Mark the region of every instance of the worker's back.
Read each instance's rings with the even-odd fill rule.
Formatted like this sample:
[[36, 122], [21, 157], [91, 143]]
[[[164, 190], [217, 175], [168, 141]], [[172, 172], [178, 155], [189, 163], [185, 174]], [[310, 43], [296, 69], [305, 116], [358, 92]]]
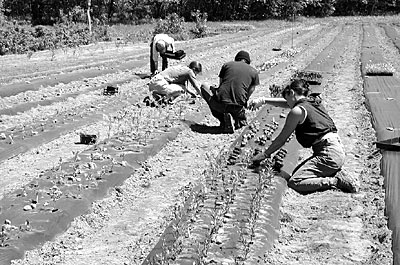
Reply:
[[218, 96], [221, 102], [229, 104], [235, 103], [244, 106], [248, 99], [248, 92], [251, 85], [258, 85], [258, 75], [257, 70], [248, 64], [242, 61], [231, 61], [223, 65], [219, 74], [221, 81], [218, 91]]

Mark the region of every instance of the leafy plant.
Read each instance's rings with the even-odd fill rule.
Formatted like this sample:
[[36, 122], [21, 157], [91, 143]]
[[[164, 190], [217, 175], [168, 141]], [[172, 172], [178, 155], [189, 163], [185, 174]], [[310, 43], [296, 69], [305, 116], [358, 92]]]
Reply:
[[194, 28], [192, 30], [191, 28], [191, 32], [195, 35], [196, 38], [201, 38], [207, 36], [208, 30], [206, 23], [207, 23], [208, 14], [206, 13], [202, 13], [198, 10], [194, 11], [196, 12], [191, 12], [191, 15], [194, 20], [195, 24]]
[[292, 77], [292, 79], [302, 79], [306, 81], [310, 84], [316, 84], [320, 85], [322, 81], [322, 74], [318, 72], [310, 71], [297, 71]]
[[159, 19], [157, 22], [153, 32], [155, 34], [163, 33], [175, 35], [179, 35], [183, 33], [184, 31], [184, 18], [175, 13], [173, 13], [169, 15], [164, 19]]

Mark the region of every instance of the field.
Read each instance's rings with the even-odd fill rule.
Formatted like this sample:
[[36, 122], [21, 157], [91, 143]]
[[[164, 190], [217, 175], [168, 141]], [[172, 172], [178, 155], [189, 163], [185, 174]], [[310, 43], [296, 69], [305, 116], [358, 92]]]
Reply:
[[[271, 132], [275, 137], [284, 123], [285, 111], [268, 106], [248, 112], [250, 125], [232, 134], [221, 134], [204, 100], [187, 97], [172, 105], [158, 108], [147, 106], [142, 101], [148, 94], [149, 44], [119, 41], [95, 44], [71, 50], [40, 52], [29, 55], [4, 56], [0, 58], [0, 182], [0, 221], [3, 225], [0, 240], [0, 264], [250, 264], [371, 264], [392, 265], [392, 232], [388, 228], [388, 216], [392, 219], [393, 208], [385, 209], [385, 184], [390, 182], [381, 172], [382, 153], [373, 143], [384, 136], [399, 136], [394, 111], [382, 123], [373, 112], [388, 103], [395, 109], [398, 96], [385, 95], [386, 101], [374, 101], [372, 92], [365, 93], [366, 80], [373, 81], [377, 70], [391, 71], [393, 78], [399, 78], [400, 56], [394, 36], [399, 33], [398, 17], [306, 19], [292, 23], [269, 22], [257, 23], [252, 26], [229, 23], [219, 25], [224, 33], [205, 38], [178, 42], [176, 46], [187, 53], [187, 57], [170, 65], [198, 60], [205, 69], [198, 79], [213, 84], [218, 82], [218, 72], [223, 63], [232, 60], [239, 50], [248, 50], [252, 59], [252, 65], [260, 71], [260, 83], [252, 97], [270, 96], [270, 86], [283, 86], [298, 71], [317, 71], [322, 74], [322, 83], [314, 88], [319, 89], [325, 105], [336, 124], [346, 149], [347, 160], [345, 168], [359, 179], [360, 193], [348, 194], [334, 190], [303, 196], [287, 188], [285, 180], [269, 169], [256, 173], [247, 167], [254, 149], [262, 147], [257, 140], [264, 128], [273, 128]], [[300, 149], [293, 139], [287, 144], [283, 170], [290, 172], [298, 162], [309, 155], [311, 151]], [[118, 94], [104, 95], [106, 86], [118, 87]], [[85, 136], [97, 137], [96, 144], [81, 144]]]

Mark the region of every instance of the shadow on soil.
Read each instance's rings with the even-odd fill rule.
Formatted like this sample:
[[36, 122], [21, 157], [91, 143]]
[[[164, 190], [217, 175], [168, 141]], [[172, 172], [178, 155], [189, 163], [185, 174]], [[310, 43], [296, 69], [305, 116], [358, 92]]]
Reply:
[[135, 73], [135, 75], [142, 79], [144, 79], [149, 78], [150, 80], [151, 76], [150, 74], [142, 73]]
[[190, 129], [195, 132], [203, 134], [222, 134], [223, 132], [223, 130], [218, 126], [209, 126], [202, 124], [192, 124], [191, 126], [190, 124]]

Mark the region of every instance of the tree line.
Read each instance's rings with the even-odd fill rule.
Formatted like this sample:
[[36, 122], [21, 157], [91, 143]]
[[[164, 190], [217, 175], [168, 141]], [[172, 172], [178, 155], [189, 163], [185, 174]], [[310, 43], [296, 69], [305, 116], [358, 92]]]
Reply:
[[0, 19], [29, 21], [33, 25], [53, 25], [67, 15], [69, 19], [83, 22], [88, 19], [92, 18], [96, 21], [107, 24], [117, 23], [132, 24], [146, 23], [155, 18], [164, 18], [170, 14], [175, 13], [189, 21], [194, 10], [206, 13], [209, 21], [238, 20], [258, 20], [274, 18], [285, 19], [295, 15], [318, 17], [333, 16], [398, 14], [400, 10], [400, 0], [0, 0]]

